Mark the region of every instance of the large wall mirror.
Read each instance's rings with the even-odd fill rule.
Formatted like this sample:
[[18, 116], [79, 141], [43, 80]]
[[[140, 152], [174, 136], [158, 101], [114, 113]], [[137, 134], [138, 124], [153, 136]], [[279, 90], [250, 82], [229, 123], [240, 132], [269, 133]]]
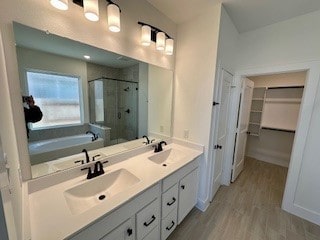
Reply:
[[173, 76], [173, 72], [168, 70], [100, 49], [18, 23], [14, 23], [14, 29], [18, 66], [22, 97], [21, 102], [24, 106], [28, 136], [28, 146], [33, 178], [57, 171], [76, 166], [85, 157], [81, 150], [86, 149], [92, 155], [98, 155], [102, 157], [98, 150], [103, 148], [110, 155], [145, 145], [143, 135], [153, 138], [160, 139], [171, 136], [171, 123]]

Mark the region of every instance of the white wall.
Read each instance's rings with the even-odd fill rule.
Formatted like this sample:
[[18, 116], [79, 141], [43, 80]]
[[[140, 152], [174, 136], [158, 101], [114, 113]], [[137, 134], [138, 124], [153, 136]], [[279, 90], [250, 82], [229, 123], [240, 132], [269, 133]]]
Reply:
[[266, 75], [249, 77], [250, 80], [254, 81], [254, 87], [269, 87], [290, 86], [304, 86], [305, 84], [306, 77], [306, 73], [307, 72], [304, 71], [300, 72], [286, 73], [278, 74]]
[[320, 29], [318, 25], [320, 20], [320, 11], [317, 11], [275, 24], [271, 25], [252, 31], [240, 34], [238, 46], [239, 55], [237, 53], [237, 69], [241, 70], [259, 66], [260, 67], [274, 65], [282, 65], [291, 63], [318, 60], [320, 55], [320, 50], [319, 46], [320, 38]]
[[214, 84], [216, 64], [221, 6], [220, 4], [213, 4], [208, 9], [199, 16], [178, 26], [176, 59], [174, 99], [174, 117], [173, 136], [177, 138], [183, 139], [185, 130], [189, 131], [189, 136], [187, 140], [205, 145], [205, 153], [200, 168], [200, 185], [198, 206], [203, 209], [208, 205], [209, 193], [209, 166], [208, 153], [210, 130], [212, 106]]
[[[246, 151], [246, 156], [248, 156], [263, 161], [279, 165], [281, 166], [288, 167], [290, 160], [295, 133], [266, 130], [261, 129], [259, 137], [249, 135], [247, 142]], [[250, 77], [248, 78], [254, 82], [254, 87], [268, 87], [291, 86], [304, 86], [306, 78], [306, 72], [297, 72], [295, 73], [289, 73], [269, 75]]]
[[[316, 223], [320, 225], [320, 214], [319, 205], [320, 199], [319, 186], [315, 186], [320, 182], [320, 176], [317, 170], [319, 167], [319, 158], [315, 157], [319, 155], [318, 140], [319, 132], [315, 122], [319, 121], [318, 116], [319, 96], [320, 92], [316, 93], [318, 83], [320, 76], [319, 66], [320, 56], [320, 50], [319, 46], [320, 38], [320, 28], [317, 26], [320, 21], [320, 10], [312, 13], [301, 16], [285, 21], [252, 31], [240, 34], [239, 40], [236, 71], [237, 75], [249, 73], [279, 73], [287, 71], [290, 67], [291, 71], [298, 70], [310, 69], [307, 75], [307, 87], [302, 105], [302, 113], [298, 122], [303, 130], [295, 132], [300, 137], [296, 137], [294, 141], [294, 149], [291, 156], [287, 181], [284, 198], [283, 206], [286, 210], [291, 212]], [[314, 96], [317, 96], [317, 101], [313, 102]], [[309, 123], [312, 112], [312, 121]], [[301, 69], [295, 69], [296, 66]]]
[[167, 136], [171, 136], [171, 119], [172, 101], [173, 79], [173, 72], [153, 65], [149, 65], [148, 70], [148, 133], [151, 134], [152, 133]]
[[223, 68], [232, 73], [234, 73], [235, 66], [236, 62], [237, 46], [239, 38], [239, 34], [237, 30], [229, 16], [226, 11], [224, 7], [223, 6], [221, 12], [220, 29], [219, 34], [218, 57], [218, 62], [222, 68]]

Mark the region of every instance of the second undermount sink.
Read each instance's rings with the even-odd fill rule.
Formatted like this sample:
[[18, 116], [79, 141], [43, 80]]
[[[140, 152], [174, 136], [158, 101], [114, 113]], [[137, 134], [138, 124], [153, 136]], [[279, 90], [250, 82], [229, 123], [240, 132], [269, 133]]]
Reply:
[[141, 180], [126, 169], [120, 169], [115, 171], [95, 178], [78, 185], [67, 190], [64, 193], [65, 198], [71, 212], [75, 215], [82, 213], [99, 204], [102, 202], [107, 200], [119, 193], [125, 191], [133, 185], [139, 182]]
[[171, 149], [163, 150], [163, 151], [149, 157], [150, 158], [148, 159], [157, 164], [161, 164], [162, 166], [166, 166], [173, 163], [177, 162], [186, 156], [185, 155], [182, 151], [176, 149], [170, 148]]

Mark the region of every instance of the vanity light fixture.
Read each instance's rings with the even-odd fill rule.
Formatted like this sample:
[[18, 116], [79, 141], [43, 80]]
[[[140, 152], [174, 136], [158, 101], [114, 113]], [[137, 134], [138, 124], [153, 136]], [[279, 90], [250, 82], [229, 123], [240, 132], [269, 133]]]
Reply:
[[67, 10], [68, 8], [68, 0], [50, 0], [51, 5], [56, 8], [60, 10]]
[[162, 32], [158, 32], [156, 36], [156, 49], [160, 51], [163, 51], [165, 48], [165, 34]]
[[174, 40], [166, 33], [160, 29], [148, 24], [142, 22], [138, 22], [139, 25], [141, 25], [141, 44], [144, 46], [149, 46], [151, 42], [152, 41], [156, 43], [156, 49], [160, 51], [164, 51], [166, 55], [171, 55], [173, 54], [174, 44]]
[[95, 22], [99, 20], [99, 9], [98, 0], [83, 0], [84, 14], [87, 19]]
[[[107, 4], [108, 3], [107, 7], [108, 23], [108, 27], [110, 31], [115, 32], [119, 32], [120, 30], [120, 14], [121, 10], [119, 6], [112, 1], [110, 0], [106, 0]], [[99, 3], [98, 5], [99, 0], [73, 0], [73, 4], [74, 3], [84, 8], [84, 11], [85, 17], [91, 21], [98, 21], [99, 19]], [[59, 0], [54, 0], [57, 1]], [[68, 0], [63, 0], [66, 1]]]
[[174, 43], [173, 39], [168, 38], [167, 40], [166, 38], [165, 49], [165, 54], [168, 55], [173, 55], [173, 47]]
[[108, 4], [107, 8], [108, 22], [108, 27], [111, 32], [120, 32], [120, 13], [121, 11], [119, 6], [110, 0], [107, 0]]
[[147, 25], [143, 25], [141, 28], [141, 44], [144, 46], [150, 46], [151, 42], [151, 27]]

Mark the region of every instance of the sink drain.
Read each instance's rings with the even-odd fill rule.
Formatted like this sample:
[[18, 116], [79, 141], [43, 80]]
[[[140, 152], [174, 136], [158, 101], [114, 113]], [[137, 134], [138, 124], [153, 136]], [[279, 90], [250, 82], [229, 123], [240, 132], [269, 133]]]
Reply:
[[166, 167], [168, 165], [166, 164], [162, 164], [162, 166]]
[[105, 195], [101, 195], [97, 198], [100, 200], [106, 199], [105, 198], [106, 196]]

